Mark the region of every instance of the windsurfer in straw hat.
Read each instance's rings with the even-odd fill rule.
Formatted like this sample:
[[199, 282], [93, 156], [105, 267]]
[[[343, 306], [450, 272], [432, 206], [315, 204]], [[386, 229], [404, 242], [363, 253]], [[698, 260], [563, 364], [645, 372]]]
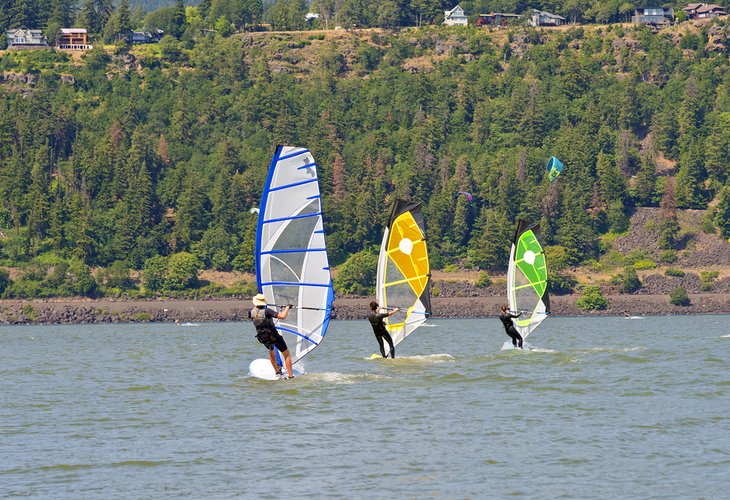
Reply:
[[290, 354], [284, 338], [280, 335], [275, 326], [274, 319], [286, 319], [289, 311], [292, 306], [288, 305], [279, 313], [266, 307], [267, 303], [267, 298], [260, 293], [253, 297], [252, 301], [255, 307], [250, 311], [249, 316], [252, 319], [257, 332], [256, 337], [269, 350], [271, 363], [278, 375], [283, 375], [282, 368], [278, 365], [276, 354], [274, 347], [279, 350], [283, 356], [289, 379], [293, 378], [292, 364]]

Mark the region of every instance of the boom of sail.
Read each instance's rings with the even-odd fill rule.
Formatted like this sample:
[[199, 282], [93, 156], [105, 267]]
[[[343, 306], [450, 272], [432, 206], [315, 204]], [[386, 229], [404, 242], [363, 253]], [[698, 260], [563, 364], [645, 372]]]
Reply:
[[547, 280], [548, 276], [545, 256], [541, 242], [541, 236], [538, 223], [532, 224], [521, 219], [518, 223], [510, 254], [507, 282], [507, 289], [510, 311], [519, 311], [523, 314], [513, 322], [524, 340], [547, 316], [550, 312], [549, 295], [547, 289]]
[[285, 320], [278, 320], [277, 329], [285, 338], [294, 364], [321, 343], [328, 328], [334, 295], [325, 239], [322, 209], [316, 163], [308, 148], [278, 146], [272, 160], [263, 192], [259, 213], [256, 246], [256, 270], [258, 288], [265, 295], [271, 306], [294, 305]]
[[[430, 295], [430, 270], [425, 235], [425, 227], [421, 204], [402, 200], [395, 200], [389, 221], [384, 233], [378, 261], [376, 298], [380, 306], [388, 310], [398, 307], [402, 310], [384, 320], [395, 346], [426, 321], [431, 312]], [[389, 354], [389, 346], [385, 345], [386, 355]]]

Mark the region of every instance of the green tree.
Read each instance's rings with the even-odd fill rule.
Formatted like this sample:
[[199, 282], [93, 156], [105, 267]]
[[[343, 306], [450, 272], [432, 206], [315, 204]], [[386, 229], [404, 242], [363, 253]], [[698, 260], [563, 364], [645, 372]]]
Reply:
[[97, 285], [88, 266], [80, 260], [76, 259], [72, 259], [68, 261], [67, 275], [66, 279], [69, 284], [70, 291], [73, 295], [92, 297], [96, 295], [97, 289]]
[[699, 141], [693, 141], [685, 151], [680, 156], [680, 168], [677, 175], [675, 188], [677, 205], [680, 208], [685, 208], [704, 209], [707, 201], [704, 186], [706, 175], [704, 168], [703, 148]]
[[128, 290], [134, 288], [134, 283], [130, 276], [130, 268], [128, 262], [121, 260], [117, 260], [109, 266], [106, 272], [106, 285], [112, 288], [116, 288], [122, 290]]
[[721, 185], [727, 181], [730, 175], [730, 112], [723, 112], [718, 115], [715, 121], [715, 125], [711, 134], [706, 139], [704, 143], [705, 157], [705, 167], [710, 178]]
[[214, 26], [215, 30], [219, 34], [224, 37], [229, 36], [234, 32], [235, 28], [231, 22], [225, 16], [221, 16], [217, 18]]
[[95, 8], [95, 0], [84, 0], [80, 12], [78, 13], [76, 23], [79, 27], [84, 28], [90, 33], [100, 33], [100, 23], [98, 15]]
[[603, 295], [599, 287], [597, 286], [589, 286], [584, 289], [582, 296], [576, 301], [576, 305], [581, 309], [586, 310], [604, 310], [609, 306], [609, 302]]
[[172, 27], [170, 34], [174, 37], [179, 39], [185, 31], [186, 25], [186, 18], [185, 11], [184, 0], [176, 0], [174, 13], [172, 19], [171, 27]]
[[379, 6], [377, 20], [377, 26], [384, 28], [392, 28], [398, 26], [399, 16], [399, 4], [392, 0], [384, 0]]
[[95, 30], [96, 33], [101, 33], [104, 29], [106, 25], [111, 17], [114, 11], [114, 5], [113, 0], [94, 0], [94, 8], [96, 12], [98, 25]]
[[486, 208], [481, 213], [475, 225], [475, 234], [470, 242], [468, 250], [469, 262], [482, 269], [489, 270], [505, 270], [508, 264], [511, 241], [509, 230], [511, 225], [504, 215], [492, 209]]
[[366, 296], [373, 295], [375, 290], [378, 255], [370, 249], [366, 249], [351, 255], [340, 268], [333, 282], [337, 294]]
[[692, 305], [690, 299], [686, 291], [683, 287], [677, 287], [671, 291], [670, 296], [670, 303], [677, 306], [682, 306], [684, 307]]
[[677, 212], [677, 204], [675, 194], [675, 185], [672, 179], [666, 179], [664, 186], [664, 192], [660, 206], [661, 209], [659, 227], [660, 233], [659, 242], [659, 247], [664, 250], [676, 248], [677, 242], [680, 229]]
[[13, 6], [11, 7], [8, 26], [19, 27], [30, 29], [39, 28], [43, 26], [45, 16], [40, 16], [39, 6], [36, 0], [14, 0]]
[[103, 30], [104, 40], [108, 43], [119, 41], [127, 42], [130, 31], [132, 30], [130, 9], [128, 0], [120, 0], [118, 7], [112, 14], [109, 19]]
[[[56, 37], [57, 33], [60, 28], [70, 26], [74, 16], [75, 4], [72, 0], [54, 0], [51, 4], [51, 11], [44, 31], [48, 40], [48, 43], [52, 45], [56, 43]], [[2, 19], [2, 15], [0, 13], [0, 19]]]
[[599, 151], [596, 169], [598, 178], [599, 190], [602, 200], [609, 204], [615, 201], [623, 203], [627, 196], [626, 184], [616, 163], [611, 155], [607, 155]]
[[168, 257], [157, 255], [152, 257], [145, 262], [142, 277], [142, 281], [145, 288], [150, 291], [160, 291], [164, 287], [168, 261]]
[[197, 258], [192, 254], [185, 252], [182, 252], [171, 255], [168, 259], [163, 289], [167, 291], [179, 291], [192, 287], [197, 284], [197, 276], [200, 264]]
[[433, 22], [442, 9], [440, 2], [433, 0], [410, 0], [410, 11], [417, 26], [421, 26], [423, 24], [429, 24]]
[[186, 249], [190, 248], [190, 244], [200, 239], [207, 226], [209, 209], [208, 200], [204, 193], [200, 188], [200, 178], [195, 174], [191, 174], [186, 177], [186, 184], [184, 190], [179, 199], [180, 205], [175, 215], [175, 221], [172, 235], [173, 239], [173, 248]]
[[633, 188], [633, 196], [635, 203], [641, 206], [650, 206], [655, 202], [657, 173], [656, 172], [656, 164], [652, 155], [643, 155], [641, 165], [639, 171], [636, 177], [636, 182]]
[[12, 280], [10, 278], [9, 272], [4, 269], [0, 269], [0, 296], [2, 296], [7, 288], [12, 284]]
[[306, 3], [302, 0], [280, 0], [270, 9], [269, 14], [272, 26], [278, 30], [295, 30], [304, 28], [305, 22], [305, 16], [307, 12]]
[[625, 293], [633, 293], [639, 290], [643, 286], [639, 278], [635, 268], [632, 266], [627, 266], [624, 270], [622, 277], [622, 291]]
[[39, 148], [31, 172], [31, 184], [28, 193], [28, 199], [27, 203], [29, 207], [28, 220], [28, 237], [39, 241], [45, 237], [49, 226], [50, 204], [49, 188], [50, 184], [50, 166], [48, 163], [48, 158], [49, 152], [47, 148]]
[[715, 210], [714, 221], [716, 223], [720, 230], [722, 237], [730, 240], [730, 186], [726, 186], [721, 192], [719, 198], [719, 202]]

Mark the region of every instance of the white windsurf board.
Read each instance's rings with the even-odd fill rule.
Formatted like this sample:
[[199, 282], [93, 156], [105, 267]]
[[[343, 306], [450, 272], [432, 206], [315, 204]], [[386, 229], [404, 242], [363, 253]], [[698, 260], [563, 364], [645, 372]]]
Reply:
[[[285, 367], [281, 368], [285, 376], [281, 376], [276, 373], [269, 359], [264, 358], [260, 358], [252, 361], [249, 366], [249, 374], [253, 377], [263, 380], [275, 380], [286, 379], [287, 375], [287, 371]], [[294, 377], [299, 377], [302, 373], [298, 369], [294, 368], [292, 369]]]

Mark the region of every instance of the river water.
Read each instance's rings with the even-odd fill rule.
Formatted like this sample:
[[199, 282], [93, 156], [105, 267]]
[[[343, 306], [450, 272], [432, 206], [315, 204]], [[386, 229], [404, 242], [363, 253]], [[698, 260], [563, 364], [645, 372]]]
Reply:
[[267, 353], [254, 339], [252, 325], [246, 323], [86, 325], [0, 327], [0, 495], [42, 498], [285, 498], [290, 497], [405, 498], [727, 498], [730, 481], [730, 315], [637, 318], [549, 318], [529, 339], [532, 351], [502, 350], [506, 336], [498, 320], [432, 320], [397, 347], [397, 360], [366, 360], [378, 348], [367, 321], [334, 321], [323, 344], [306, 358], [305, 376], [289, 381], [264, 382], [247, 376], [248, 362]]

